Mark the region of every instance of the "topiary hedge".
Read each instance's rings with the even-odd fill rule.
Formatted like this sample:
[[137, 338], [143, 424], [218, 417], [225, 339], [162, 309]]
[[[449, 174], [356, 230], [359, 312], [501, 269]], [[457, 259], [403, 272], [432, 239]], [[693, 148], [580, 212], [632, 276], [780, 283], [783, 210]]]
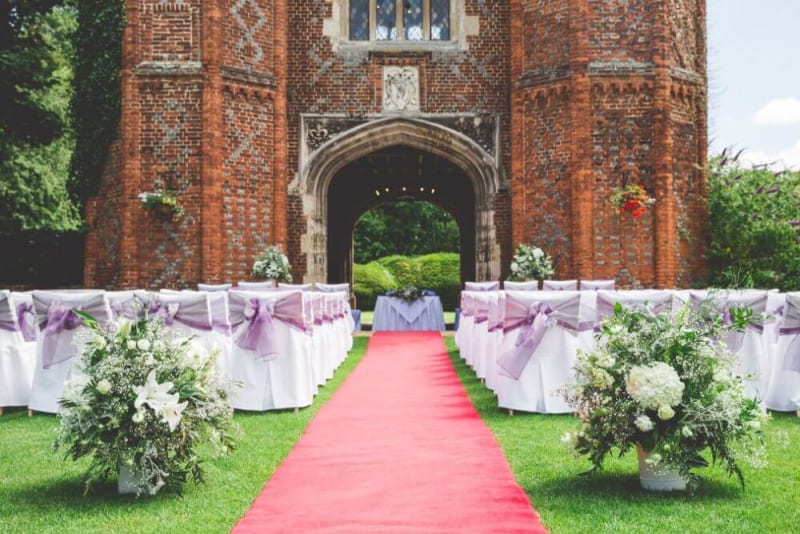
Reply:
[[356, 304], [359, 309], [366, 310], [370, 310], [374, 309], [377, 297], [386, 291], [397, 288], [398, 284], [393, 275], [385, 268], [377, 262], [372, 262], [364, 265], [358, 264], [354, 264], [354, 283], [353, 288], [356, 298]]
[[373, 309], [377, 296], [388, 290], [410, 286], [433, 290], [440, 296], [444, 309], [449, 310], [455, 309], [458, 305], [461, 287], [460, 268], [460, 256], [455, 253], [436, 253], [418, 257], [411, 257], [395, 255], [383, 258], [365, 265], [354, 264], [354, 290], [356, 294], [358, 307], [362, 309]]

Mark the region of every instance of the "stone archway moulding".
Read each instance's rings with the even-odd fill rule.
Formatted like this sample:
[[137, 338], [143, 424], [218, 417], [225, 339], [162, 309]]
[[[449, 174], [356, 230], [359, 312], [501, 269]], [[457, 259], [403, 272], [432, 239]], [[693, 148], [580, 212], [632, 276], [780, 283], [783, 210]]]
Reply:
[[[328, 190], [338, 171], [348, 164], [380, 149], [391, 146], [406, 146], [445, 158], [464, 171], [473, 187], [475, 200], [476, 274], [478, 279], [497, 279], [500, 274], [500, 248], [494, 227], [494, 198], [500, 183], [497, 154], [491, 154], [475, 141], [463, 133], [421, 118], [393, 117], [373, 120], [345, 131], [326, 140], [310, 153], [308, 159], [300, 162], [301, 167], [290, 188], [290, 193], [301, 197], [308, 230], [301, 238], [301, 252], [306, 255], [307, 261], [304, 282], [324, 282], [327, 278], [327, 238]], [[476, 115], [473, 120], [481, 121]]]

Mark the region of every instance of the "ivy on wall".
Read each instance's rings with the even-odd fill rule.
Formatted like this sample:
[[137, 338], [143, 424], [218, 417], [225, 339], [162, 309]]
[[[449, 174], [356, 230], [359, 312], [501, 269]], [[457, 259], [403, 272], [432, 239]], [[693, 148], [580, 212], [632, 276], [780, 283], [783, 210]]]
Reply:
[[74, 34], [74, 43], [76, 54], [74, 82], [75, 92], [72, 104], [72, 112], [76, 143], [70, 166], [69, 192], [79, 205], [98, 190], [110, 143], [117, 137], [121, 109], [120, 76], [122, 57], [122, 41], [125, 24], [125, 0], [74, 0], [78, 13], [78, 30]]

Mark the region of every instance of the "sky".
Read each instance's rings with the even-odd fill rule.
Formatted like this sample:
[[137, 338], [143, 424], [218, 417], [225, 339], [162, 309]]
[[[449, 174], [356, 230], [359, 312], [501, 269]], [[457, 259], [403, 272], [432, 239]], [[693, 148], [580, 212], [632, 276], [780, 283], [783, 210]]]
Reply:
[[707, 0], [709, 71], [709, 130], [710, 154], [718, 153], [725, 147], [743, 148], [745, 162], [755, 164], [768, 163], [777, 168], [786, 167], [800, 169], [800, 0]]

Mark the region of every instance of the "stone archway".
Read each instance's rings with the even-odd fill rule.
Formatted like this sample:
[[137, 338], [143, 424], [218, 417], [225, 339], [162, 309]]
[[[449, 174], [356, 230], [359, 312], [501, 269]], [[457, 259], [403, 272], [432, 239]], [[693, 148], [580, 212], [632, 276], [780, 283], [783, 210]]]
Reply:
[[355, 127], [326, 141], [310, 154], [291, 187], [291, 192], [300, 197], [307, 224], [306, 233], [300, 238], [300, 247], [307, 260], [304, 282], [330, 281], [328, 268], [330, 199], [329, 193], [332, 183], [346, 166], [369, 155], [391, 147], [401, 147], [447, 161], [462, 173], [466, 184], [471, 187], [474, 204], [472, 220], [474, 231], [467, 234], [474, 235], [474, 278], [479, 279], [497, 279], [500, 274], [500, 248], [494, 226], [494, 198], [499, 188], [499, 176], [497, 160], [477, 143], [462, 133], [420, 118], [398, 118], [377, 119]]

